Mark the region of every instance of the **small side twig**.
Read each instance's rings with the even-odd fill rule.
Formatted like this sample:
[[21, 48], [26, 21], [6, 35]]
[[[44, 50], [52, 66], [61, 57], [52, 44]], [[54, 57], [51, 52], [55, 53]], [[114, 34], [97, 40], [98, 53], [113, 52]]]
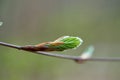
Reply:
[[107, 57], [103, 58], [105, 57], [101, 57], [91, 58], [92, 57], [85, 58], [81, 56], [84, 54], [86, 53], [84, 53], [80, 56], [71, 56], [73, 55], [69, 56], [71, 55], [58, 54], [46, 52], [40, 51], [31, 51], [22, 49], [21, 46], [11, 44], [3, 42], [0, 42], [0, 45], [13, 48], [26, 51], [38, 54], [43, 55], [55, 57], [60, 58], [66, 59], [73, 60], [79, 63], [83, 62], [84, 61], [120, 61], [120, 58], [105, 58]]

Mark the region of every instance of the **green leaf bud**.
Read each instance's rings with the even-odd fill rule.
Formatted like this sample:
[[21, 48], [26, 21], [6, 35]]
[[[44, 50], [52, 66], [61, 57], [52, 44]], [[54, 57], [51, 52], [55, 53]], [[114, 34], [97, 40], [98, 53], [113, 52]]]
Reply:
[[58, 39], [54, 41], [54, 43], [57, 42], [55, 43], [59, 42], [63, 42], [64, 43], [56, 46], [52, 46], [58, 50], [62, 51], [65, 50], [70, 49], [74, 49], [80, 46], [83, 42], [83, 40], [82, 39], [78, 37], [68, 36], [65, 36], [61, 37]]

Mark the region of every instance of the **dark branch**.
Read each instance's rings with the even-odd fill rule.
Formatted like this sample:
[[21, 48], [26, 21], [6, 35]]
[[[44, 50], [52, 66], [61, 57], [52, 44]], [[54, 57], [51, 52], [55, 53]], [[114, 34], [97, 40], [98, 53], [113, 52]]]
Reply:
[[[58, 54], [46, 52], [40, 51], [33, 51], [25, 50], [23, 51], [26, 51], [34, 53], [43, 55], [50, 56], [54, 57], [67, 59], [76, 61], [76, 62], [80, 63], [84, 61], [120, 61], [120, 58], [105, 58], [101, 57], [93, 58], [83, 58], [80, 56], [71, 56], [73, 55], [69, 56], [71, 55]], [[24, 50], [22, 49], [21, 46], [11, 44], [3, 42], [0, 42], [0, 45], [8, 47], [15, 48], [15, 49]]]
[[12, 48], [21, 49], [21, 46], [11, 44], [3, 42], [0, 42], [0, 45], [10, 47]]

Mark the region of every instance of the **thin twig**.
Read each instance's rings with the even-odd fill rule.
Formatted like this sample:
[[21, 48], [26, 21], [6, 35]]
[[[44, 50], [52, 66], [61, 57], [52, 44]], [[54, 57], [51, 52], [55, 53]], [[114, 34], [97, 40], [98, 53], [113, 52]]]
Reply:
[[[54, 57], [67, 59], [77, 61], [79, 63], [83, 62], [84, 61], [120, 61], [120, 58], [108, 58], [104, 57], [106, 58], [101, 57], [91, 58], [83, 58], [80, 56], [74, 56], [70, 55], [58, 54], [46, 52], [40, 51], [34, 51], [24, 50], [25, 51], [31, 52], [34, 53], [43, 55], [50, 56]], [[13, 48], [17, 49], [22, 50], [24, 49], [21, 48], [21, 46], [11, 44], [3, 42], [0, 42], [0, 45]]]
[[0, 42], [0, 45], [13, 48], [20, 49], [21, 49], [21, 46], [11, 44], [3, 42]]

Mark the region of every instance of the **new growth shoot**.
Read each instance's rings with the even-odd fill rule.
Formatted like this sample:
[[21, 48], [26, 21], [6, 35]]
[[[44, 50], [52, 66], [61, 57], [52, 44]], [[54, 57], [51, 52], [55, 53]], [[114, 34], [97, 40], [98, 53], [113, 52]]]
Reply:
[[3, 22], [0, 22], [0, 26], [4, 25], [3, 24]]
[[82, 39], [78, 37], [68, 36], [64, 36], [62, 37], [61, 37], [54, 41], [46, 42], [41, 43], [36, 45], [29, 45], [21, 47], [21, 48], [25, 50], [36, 51], [48, 51], [46, 52], [53, 51], [62, 51], [70, 49], [74, 49], [80, 46], [83, 42], [83, 40]]

